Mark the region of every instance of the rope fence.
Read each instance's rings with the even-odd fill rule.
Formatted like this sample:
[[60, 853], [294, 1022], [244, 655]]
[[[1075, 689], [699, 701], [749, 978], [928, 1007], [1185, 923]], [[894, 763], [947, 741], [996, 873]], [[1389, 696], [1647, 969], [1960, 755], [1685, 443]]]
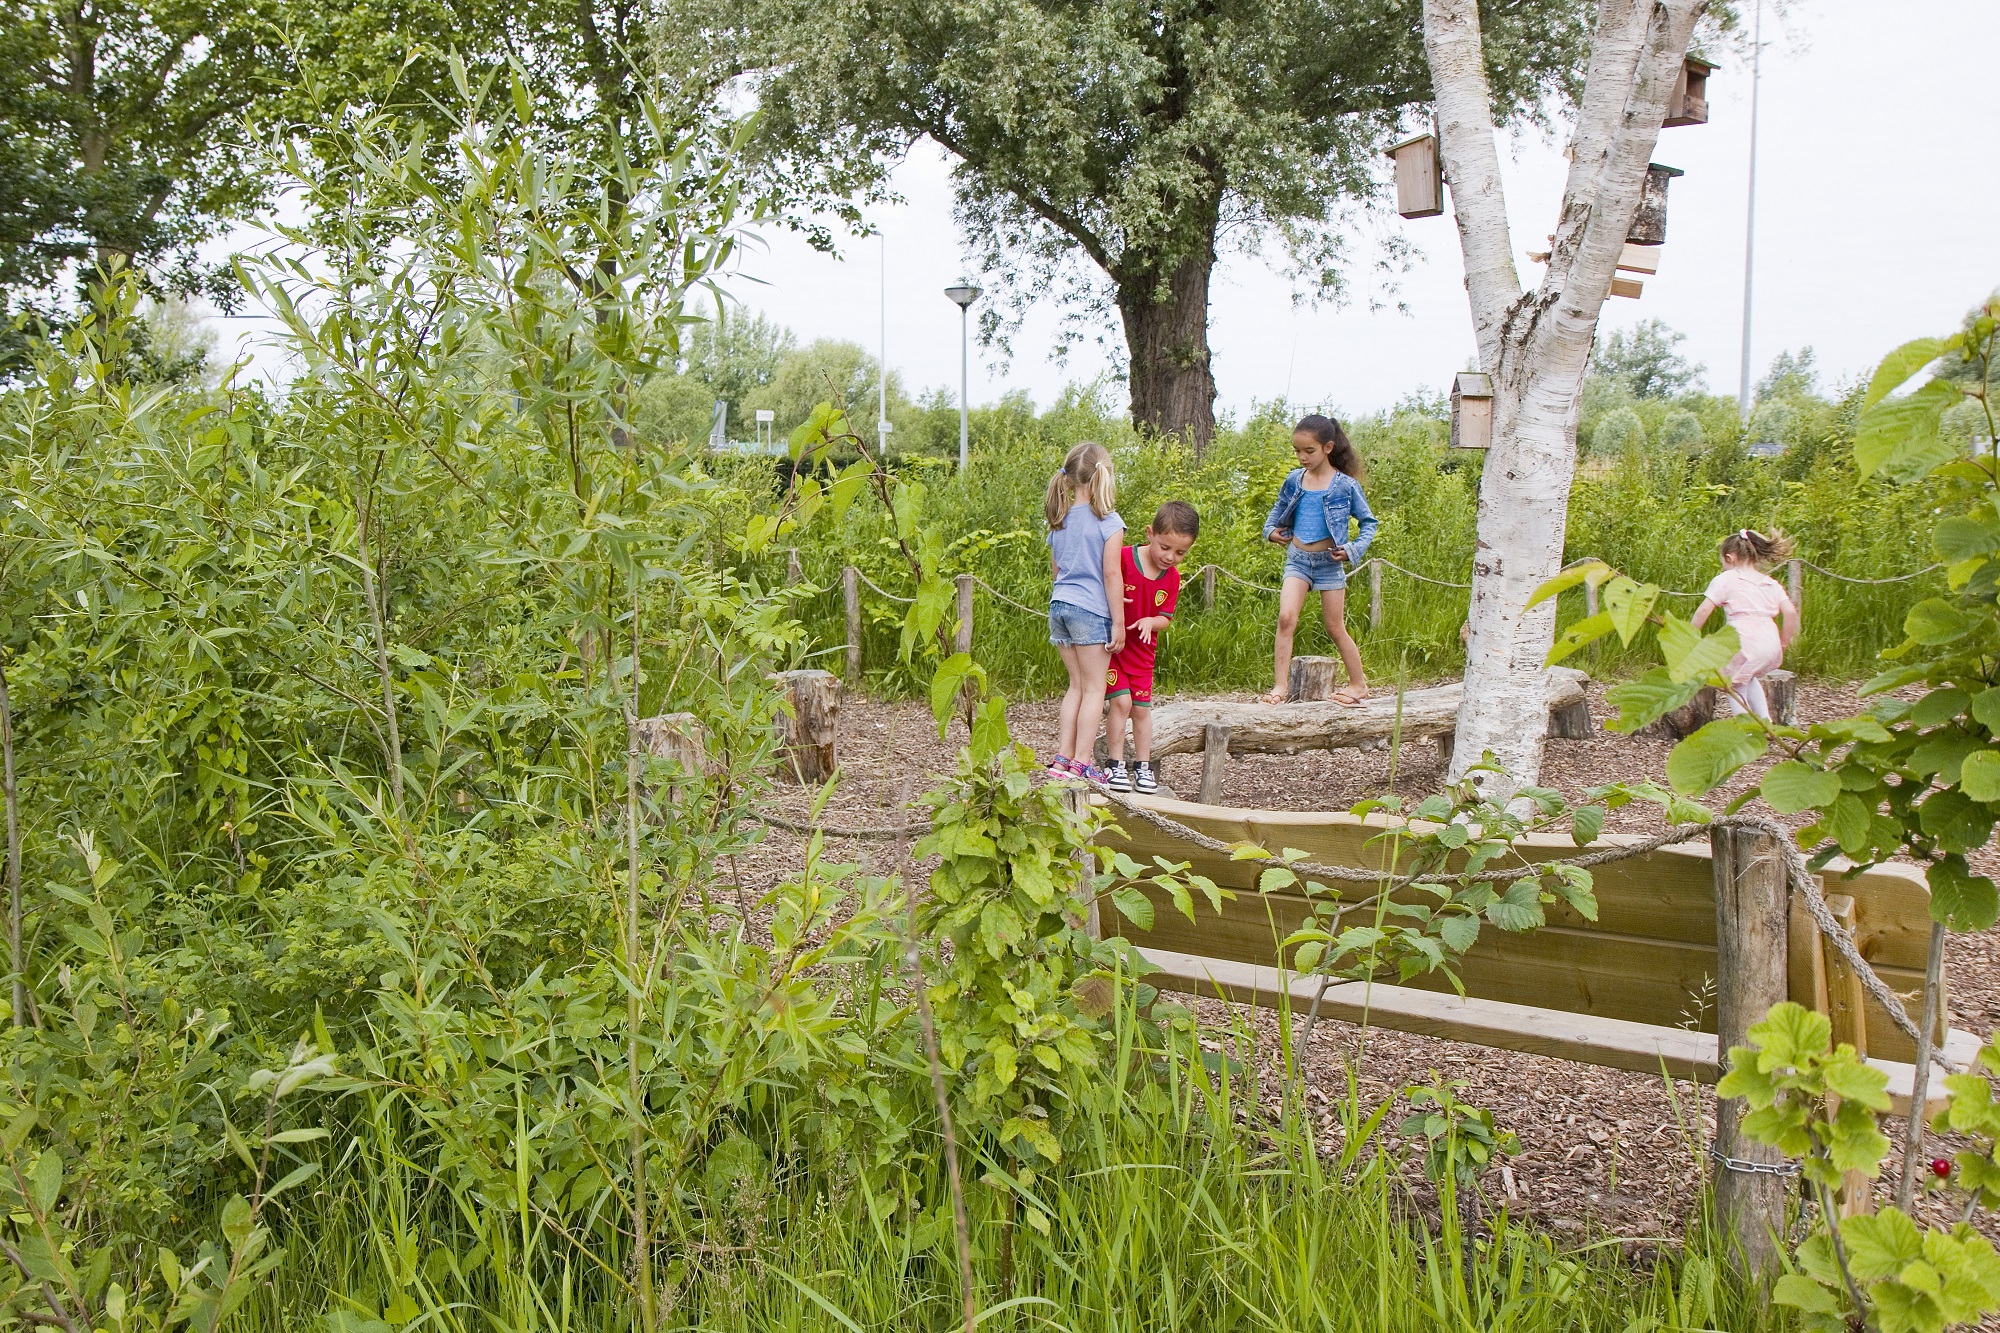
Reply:
[[[853, 565], [842, 568], [847, 632], [846, 650], [849, 679], [857, 679], [861, 671], [861, 586], [897, 605], [912, 605], [915, 599], [890, 592]], [[1383, 576], [1385, 569], [1420, 583], [1455, 590], [1470, 590], [1472, 583], [1434, 577], [1377, 556], [1359, 563], [1351, 577], [1357, 578], [1365, 571], [1368, 581], [1368, 626], [1378, 630], [1383, 620]], [[1877, 586], [1907, 583], [1944, 567], [1936, 563], [1903, 574], [1874, 578], [1845, 575], [1796, 556], [1786, 561], [1786, 585], [1794, 605], [1803, 605], [1803, 571], [1808, 569], [1825, 578], [1852, 585]], [[1046, 616], [1046, 608], [1023, 603], [974, 574], [957, 575], [960, 650], [970, 650], [973, 587], [983, 589], [993, 600], [1012, 611], [1037, 618]], [[1215, 607], [1218, 579], [1225, 579], [1256, 592], [1277, 596], [1283, 590], [1250, 580], [1223, 566], [1210, 563], [1197, 570], [1204, 611]], [[1587, 614], [1594, 615], [1599, 611], [1598, 587], [1587, 583], [1582, 588]], [[1705, 592], [1663, 588], [1660, 595], [1684, 599], [1701, 599]], [[1567, 562], [1564, 571], [1599, 558], [1586, 556]], [[798, 578], [797, 554], [792, 552], [790, 568], [793, 579]]]

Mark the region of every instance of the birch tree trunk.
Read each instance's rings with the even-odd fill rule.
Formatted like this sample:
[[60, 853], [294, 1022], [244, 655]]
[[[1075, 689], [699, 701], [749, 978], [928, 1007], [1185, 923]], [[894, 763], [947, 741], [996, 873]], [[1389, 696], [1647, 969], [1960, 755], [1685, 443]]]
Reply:
[[1456, 778], [1490, 751], [1520, 784], [1538, 780], [1546, 728], [1546, 656], [1555, 634], [1554, 602], [1526, 611], [1528, 597], [1560, 568], [1574, 464], [1577, 408], [1597, 321], [1637, 206], [1666, 107], [1706, 0], [1600, 0], [1585, 89], [1570, 147], [1571, 162], [1546, 275], [1538, 288], [1524, 292], [1514, 267], [1476, 0], [1423, 0], [1424, 39], [1435, 91], [1441, 155], [1460, 236], [1481, 368], [1493, 379], [1495, 425], [1481, 484], [1464, 691], [1450, 776]]

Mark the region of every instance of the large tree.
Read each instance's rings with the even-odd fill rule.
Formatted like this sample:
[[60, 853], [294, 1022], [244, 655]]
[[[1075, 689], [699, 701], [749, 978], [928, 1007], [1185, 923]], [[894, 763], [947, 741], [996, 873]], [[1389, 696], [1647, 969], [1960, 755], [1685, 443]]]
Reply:
[[[741, 75], [761, 109], [759, 142], [772, 181], [796, 204], [825, 205], [854, 219], [853, 198], [885, 191], [888, 171], [918, 140], [929, 139], [952, 155], [960, 221], [982, 267], [1011, 299], [985, 311], [983, 333], [1002, 342], [1029, 301], [1054, 291], [1084, 325], [1115, 308], [1123, 329], [1134, 422], [1204, 443], [1212, 432], [1214, 389], [1208, 335], [1210, 277], [1221, 247], [1280, 241], [1300, 286], [1314, 295], [1337, 295], [1357, 205], [1379, 191], [1379, 152], [1431, 92], [1415, 8], [1392, 0], [852, 0], [662, 0], [661, 57], [694, 87], [718, 87]], [[1487, 82], [1501, 115], [1512, 117], [1570, 89], [1585, 45], [1584, 0], [1494, 0], [1485, 6]]]
[[1546, 659], [1555, 635], [1554, 600], [1529, 608], [1531, 596], [1560, 569], [1576, 449], [1576, 414], [1600, 314], [1639, 205], [1662, 122], [1706, 0], [1599, 0], [1586, 81], [1567, 152], [1570, 163], [1546, 272], [1538, 285], [1524, 290], [1515, 268], [1495, 133], [1506, 100], [1488, 85], [1491, 37], [1473, 0], [1422, 0], [1424, 34], [1435, 85], [1441, 150], [1460, 237], [1480, 365], [1493, 379], [1493, 433], [1482, 476], [1469, 622], [1468, 658], [1453, 777], [1490, 751], [1523, 783], [1538, 778], [1546, 726]]

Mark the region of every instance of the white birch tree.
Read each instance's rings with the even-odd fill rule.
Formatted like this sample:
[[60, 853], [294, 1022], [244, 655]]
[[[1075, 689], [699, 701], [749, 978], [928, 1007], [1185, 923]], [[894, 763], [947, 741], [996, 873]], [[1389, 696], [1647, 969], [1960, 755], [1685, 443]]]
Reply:
[[1597, 322], [1641, 197], [1651, 155], [1705, 0], [1601, 0], [1569, 154], [1570, 164], [1546, 274], [1538, 287], [1524, 291], [1514, 263], [1476, 0], [1423, 0], [1424, 41], [1433, 79], [1440, 151], [1460, 236], [1480, 366], [1492, 378], [1494, 422], [1481, 488], [1469, 623], [1468, 659], [1452, 777], [1489, 750], [1524, 784], [1537, 780], [1542, 760], [1547, 711], [1545, 658], [1555, 634], [1555, 602], [1525, 609], [1533, 590], [1559, 571], [1576, 451], [1577, 408]]

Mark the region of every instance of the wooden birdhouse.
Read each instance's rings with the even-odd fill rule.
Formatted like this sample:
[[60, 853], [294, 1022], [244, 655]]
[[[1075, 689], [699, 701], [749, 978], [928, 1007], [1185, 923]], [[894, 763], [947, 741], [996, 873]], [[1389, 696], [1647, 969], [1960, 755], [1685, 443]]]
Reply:
[[1487, 449], [1491, 445], [1493, 418], [1493, 394], [1490, 376], [1483, 372], [1460, 372], [1454, 379], [1451, 397], [1451, 418], [1450, 447], [1457, 449]]
[[1656, 246], [1664, 244], [1666, 237], [1667, 197], [1669, 181], [1684, 174], [1682, 170], [1654, 163], [1648, 166], [1642, 197], [1628, 234], [1627, 241], [1635, 246]]
[[1658, 273], [1660, 248], [1653, 246], [1639, 246], [1628, 242], [1623, 248], [1617, 266], [1617, 270], [1651, 275]]
[[1443, 190], [1437, 140], [1434, 134], [1425, 133], [1414, 136], [1392, 147], [1387, 154], [1393, 160], [1397, 213], [1407, 219], [1433, 217], [1443, 213]]
[[1690, 55], [1686, 59], [1669, 101], [1662, 128], [1707, 123], [1709, 118], [1706, 94], [1706, 79], [1717, 66], [1701, 57]]

